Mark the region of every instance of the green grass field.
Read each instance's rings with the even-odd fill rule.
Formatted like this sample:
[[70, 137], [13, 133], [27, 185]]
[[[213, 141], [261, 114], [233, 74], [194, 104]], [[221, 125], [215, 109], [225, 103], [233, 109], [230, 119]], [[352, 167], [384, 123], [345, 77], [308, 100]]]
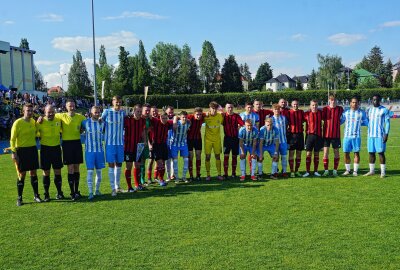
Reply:
[[[400, 269], [400, 174], [399, 153], [400, 121], [393, 118], [387, 153], [387, 177], [352, 177], [292, 179], [241, 183], [237, 180], [220, 182], [216, 181], [175, 185], [171, 182], [166, 188], [152, 187], [146, 191], [130, 194], [120, 194], [115, 198], [110, 196], [107, 172], [103, 171], [102, 195], [91, 202], [85, 197], [75, 203], [68, 200], [37, 204], [32, 202], [33, 194], [28, 178], [25, 188], [23, 207], [16, 207], [16, 173], [9, 155], [0, 155], [1, 176], [0, 187], [0, 269], [7, 269], [229, 269]], [[368, 167], [365, 136], [361, 156], [361, 174], [366, 172]], [[87, 196], [86, 175], [82, 165], [81, 188], [82, 194]], [[64, 169], [63, 187], [65, 194], [69, 193]], [[270, 161], [266, 161], [264, 171], [270, 172]], [[55, 188], [52, 182], [51, 195], [55, 196]], [[340, 172], [343, 172], [343, 157], [341, 157]], [[203, 161], [203, 177], [205, 171]]]

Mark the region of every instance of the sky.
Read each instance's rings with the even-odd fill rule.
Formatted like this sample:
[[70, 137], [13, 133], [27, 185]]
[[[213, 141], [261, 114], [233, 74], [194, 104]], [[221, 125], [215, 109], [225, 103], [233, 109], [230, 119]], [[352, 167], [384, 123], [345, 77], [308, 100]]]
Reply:
[[[254, 77], [260, 64], [267, 62], [272, 66], [274, 76], [284, 73], [290, 76], [310, 75], [312, 69], [318, 69], [317, 53], [341, 56], [343, 65], [353, 67], [376, 45], [380, 47], [386, 60], [390, 58], [393, 63], [400, 61], [400, 0], [384, 0], [379, 2], [354, 0], [337, 0], [333, 1], [317, 0], [291, 0], [281, 1], [259, 0], [238, 1], [206, 0], [199, 1], [187, 0], [121, 0], [105, 1], [94, 0], [94, 6], [96, 45], [96, 61], [101, 43], [105, 46], [108, 63], [117, 66], [119, 46], [123, 46], [133, 56], [138, 50], [138, 42], [142, 39], [148, 57], [157, 42], [172, 43], [181, 47], [185, 44], [189, 45], [193, 55], [197, 60], [200, 55], [203, 42], [207, 40], [212, 43], [222, 66], [225, 60], [232, 53], [239, 64], [247, 63]], [[2, 0], [0, 22], [0, 40], [8, 42], [13, 46], [19, 46], [21, 38], [27, 38], [31, 49], [36, 51], [34, 61], [49, 87], [63, 84], [67, 89], [67, 77], [74, 53], [79, 49], [87, 66], [89, 74], [93, 74], [93, 60], [91, 0], [35, 0], [21, 0], [16, 3]]]

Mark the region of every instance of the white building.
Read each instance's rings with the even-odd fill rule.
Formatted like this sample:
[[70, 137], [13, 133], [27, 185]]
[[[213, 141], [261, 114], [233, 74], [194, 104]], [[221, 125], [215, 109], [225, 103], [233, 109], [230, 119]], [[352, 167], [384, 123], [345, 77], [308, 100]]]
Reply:
[[296, 85], [296, 81], [295, 81], [287, 75], [286, 74], [282, 74], [275, 78], [273, 78], [271, 79], [266, 82], [266, 89], [268, 90], [272, 90], [272, 92], [277, 92], [288, 88], [295, 89]]

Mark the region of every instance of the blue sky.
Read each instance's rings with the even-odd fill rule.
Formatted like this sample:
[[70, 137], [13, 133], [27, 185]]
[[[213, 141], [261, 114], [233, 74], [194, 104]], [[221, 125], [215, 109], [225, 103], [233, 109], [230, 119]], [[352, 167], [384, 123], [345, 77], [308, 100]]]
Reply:
[[[132, 54], [137, 52], [139, 39], [143, 41], [148, 56], [156, 43], [163, 41], [181, 46], [186, 43], [191, 47], [193, 56], [197, 58], [201, 53], [201, 47], [204, 40], [211, 41], [222, 64], [229, 54], [235, 55], [238, 64], [247, 62], [254, 76], [260, 63], [268, 61], [272, 67], [275, 76], [285, 73], [291, 76], [309, 74], [313, 68], [318, 69], [316, 57], [317, 53], [341, 56], [345, 65], [353, 66], [376, 45], [381, 48], [386, 59], [390, 58], [394, 62], [400, 61], [400, 1], [385, 0], [380, 3], [368, 1], [324, 1], [320, 0], [278, 1], [257, 0], [241, 1], [233, 0], [229, 1], [207, 0], [200, 1], [166, 0], [129, 1], [125, 0], [101, 1], [95, 0], [96, 50], [104, 43], [109, 64], [117, 64], [118, 46], [124, 46]], [[91, 0], [39, 0], [35, 1], [21, 0], [17, 2], [3, 1], [1, 6], [0, 29], [0, 39], [18, 47], [21, 38], [27, 38], [31, 48], [36, 51], [35, 60], [36, 64], [50, 86], [61, 84], [61, 74], [67, 73], [76, 49], [80, 50], [88, 66], [89, 73], [93, 73], [93, 56], [91, 38]], [[64, 86], [68, 82], [64, 76]]]

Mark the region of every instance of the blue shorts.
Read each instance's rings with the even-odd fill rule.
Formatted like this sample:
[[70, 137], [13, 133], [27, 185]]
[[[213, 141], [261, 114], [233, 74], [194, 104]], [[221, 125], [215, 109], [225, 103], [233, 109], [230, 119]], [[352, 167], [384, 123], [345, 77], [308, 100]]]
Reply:
[[285, 156], [287, 155], [288, 145], [287, 143], [280, 143], [279, 148], [279, 153], [281, 156]]
[[188, 157], [189, 155], [188, 146], [187, 144], [183, 146], [171, 146], [171, 148], [169, 152], [171, 153], [171, 158], [175, 159], [178, 158], [178, 155], [180, 152], [180, 156], [183, 157]]
[[360, 150], [361, 142], [361, 138], [344, 138], [343, 141], [343, 150], [345, 153], [354, 152], [359, 152]]
[[259, 153], [259, 147], [257, 147], [256, 152], [257, 156], [259, 156], [260, 157], [266, 150], [269, 154], [271, 158], [274, 155], [275, 151], [275, 144], [272, 144], [267, 146], [264, 145], [262, 149], [263, 153]]
[[106, 145], [105, 149], [106, 155], [106, 162], [109, 163], [122, 163], [124, 160], [124, 146], [122, 145]]
[[240, 147], [239, 148], [239, 152], [240, 156], [242, 154], [247, 155], [247, 153], [251, 154], [252, 153], [252, 149], [253, 147], [251, 146], [243, 145], [244, 150], [244, 154], [242, 151]]
[[385, 152], [386, 148], [386, 143], [383, 142], [383, 138], [381, 137], [369, 137], [368, 140], [368, 152], [371, 153], [380, 153]]
[[101, 169], [105, 168], [105, 163], [104, 152], [87, 152], [86, 150], [85, 154], [85, 158], [86, 166], [88, 170], [99, 169]]

